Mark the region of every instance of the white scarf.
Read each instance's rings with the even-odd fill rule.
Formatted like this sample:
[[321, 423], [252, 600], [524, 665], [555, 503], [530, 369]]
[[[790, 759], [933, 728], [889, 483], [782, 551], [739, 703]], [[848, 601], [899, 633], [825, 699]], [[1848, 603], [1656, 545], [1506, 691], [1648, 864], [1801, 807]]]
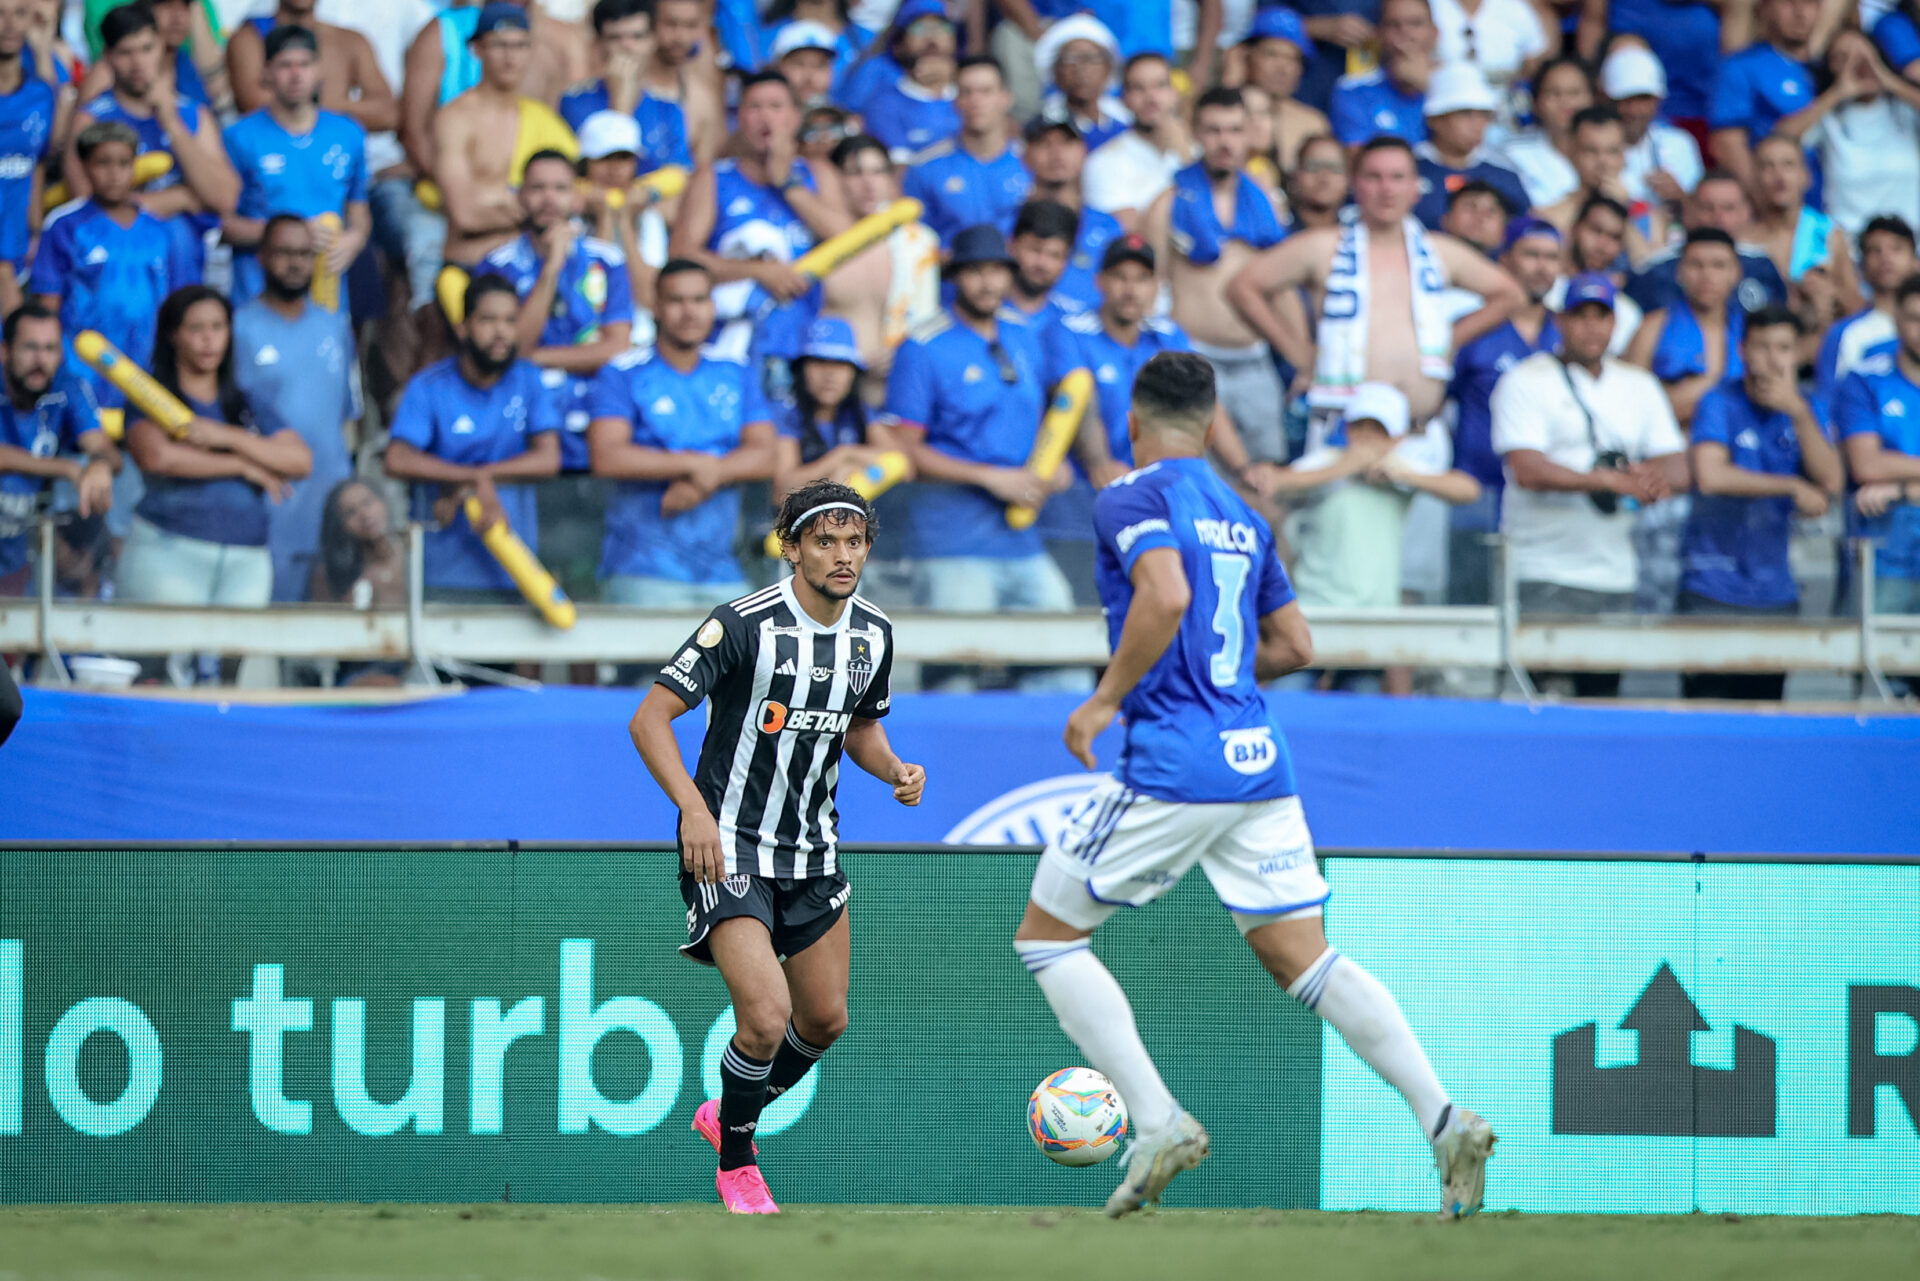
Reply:
[[894, 230], [887, 239], [891, 270], [882, 334], [889, 347], [897, 347], [913, 329], [938, 314], [940, 303], [940, 247], [938, 237], [922, 223], [916, 222]]
[[[1317, 364], [1308, 402], [1316, 406], [1342, 405], [1360, 383], [1367, 381], [1370, 300], [1369, 235], [1365, 222], [1357, 220], [1344, 224], [1328, 275], [1317, 335]], [[1440, 381], [1451, 380], [1452, 323], [1446, 300], [1448, 282], [1443, 264], [1420, 221], [1408, 215], [1402, 225], [1409, 267], [1412, 320], [1422, 375]], [[1336, 298], [1349, 300], [1344, 307], [1335, 302]]]

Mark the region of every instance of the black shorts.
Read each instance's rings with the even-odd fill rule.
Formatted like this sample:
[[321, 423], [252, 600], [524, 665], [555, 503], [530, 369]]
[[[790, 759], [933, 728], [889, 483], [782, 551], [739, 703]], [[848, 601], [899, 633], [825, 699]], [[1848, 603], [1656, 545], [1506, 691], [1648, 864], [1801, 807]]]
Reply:
[[714, 926], [734, 917], [751, 917], [762, 922], [769, 931], [776, 955], [783, 961], [805, 950], [825, 935], [844, 913], [851, 886], [843, 872], [795, 880], [766, 878], [755, 875], [735, 875], [705, 886], [698, 883], [692, 874], [683, 870], [678, 881], [687, 907], [688, 942], [677, 950], [690, 959], [709, 966], [714, 964], [707, 938]]

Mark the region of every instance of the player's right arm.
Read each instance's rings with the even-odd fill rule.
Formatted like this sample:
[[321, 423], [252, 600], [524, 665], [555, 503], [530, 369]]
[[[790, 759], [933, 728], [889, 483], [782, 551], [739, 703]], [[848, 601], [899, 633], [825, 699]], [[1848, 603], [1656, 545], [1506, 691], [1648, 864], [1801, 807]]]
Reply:
[[667, 665], [663, 666], [630, 723], [630, 735], [651, 776], [680, 811], [679, 838], [684, 868], [703, 884], [715, 883], [724, 877], [724, 858], [717, 821], [683, 762], [671, 722], [699, 705], [733, 671], [745, 663], [748, 646], [744, 626], [728, 606], [714, 610]]
[[724, 864], [718, 826], [685, 766], [671, 722], [692, 709], [680, 696], [659, 683], [650, 688], [630, 723], [630, 735], [649, 772], [680, 813], [678, 833], [684, 867], [702, 884], [710, 884], [722, 879]]

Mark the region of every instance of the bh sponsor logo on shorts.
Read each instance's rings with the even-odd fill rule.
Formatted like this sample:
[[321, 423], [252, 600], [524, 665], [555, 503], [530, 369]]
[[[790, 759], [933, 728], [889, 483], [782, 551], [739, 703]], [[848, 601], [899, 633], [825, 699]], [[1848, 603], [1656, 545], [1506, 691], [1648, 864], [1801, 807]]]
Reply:
[[768, 698], [761, 703], [757, 720], [760, 733], [773, 734], [786, 730], [795, 732], [844, 733], [849, 729], [853, 713], [820, 709], [790, 709], [784, 704]]

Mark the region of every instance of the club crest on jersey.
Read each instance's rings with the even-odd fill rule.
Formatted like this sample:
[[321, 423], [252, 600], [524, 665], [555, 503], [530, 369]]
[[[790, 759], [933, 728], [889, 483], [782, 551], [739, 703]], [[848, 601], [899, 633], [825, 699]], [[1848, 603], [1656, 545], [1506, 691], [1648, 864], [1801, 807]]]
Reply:
[[857, 635], [849, 638], [849, 655], [847, 667], [849, 688], [856, 699], [864, 695], [872, 680], [875, 668], [870, 637]]
[[737, 898], [744, 899], [751, 888], [752, 880], [750, 875], [733, 875], [725, 878], [723, 883], [727, 891]]

